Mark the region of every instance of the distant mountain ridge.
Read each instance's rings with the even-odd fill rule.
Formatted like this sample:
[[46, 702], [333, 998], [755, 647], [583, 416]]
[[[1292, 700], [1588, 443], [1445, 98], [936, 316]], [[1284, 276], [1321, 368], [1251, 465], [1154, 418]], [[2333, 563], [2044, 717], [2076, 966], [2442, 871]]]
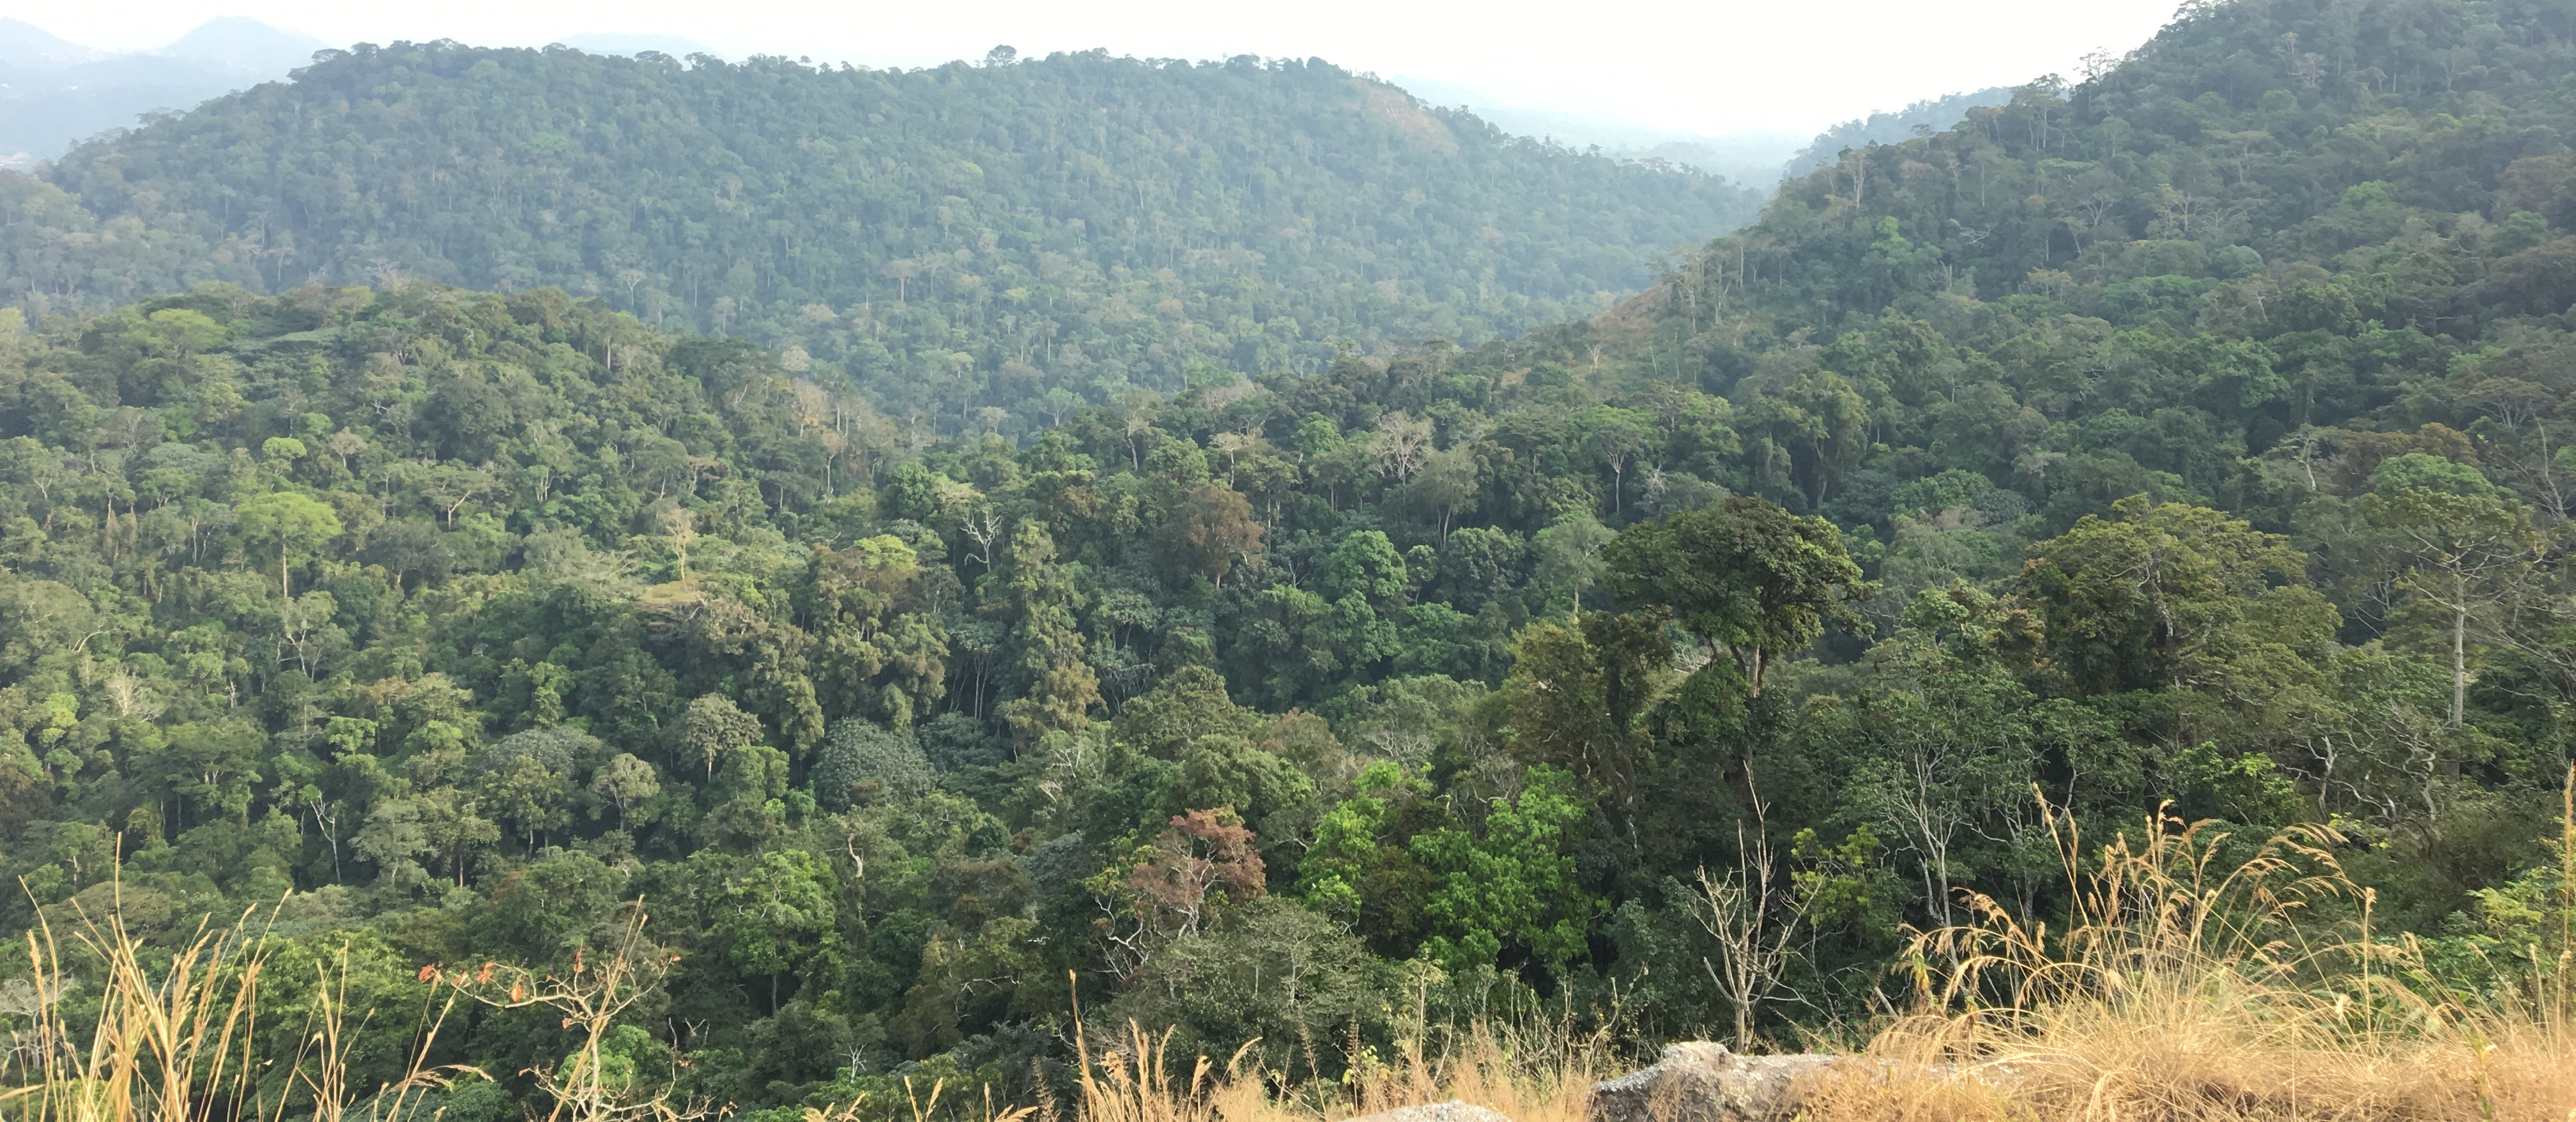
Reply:
[[1455, 84], [1416, 76], [1398, 75], [1393, 82], [1429, 102], [1445, 106], [1461, 106], [1510, 133], [1553, 141], [1578, 149], [1597, 147], [1606, 155], [1626, 159], [1659, 159], [1715, 174], [1767, 191], [1781, 176], [1782, 166], [1798, 148], [1803, 134], [1783, 129], [1744, 130], [1714, 135], [1646, 127], [1601, 114], [1551, 110], [1506, 104], [1494, 97]]
[[719, 52], [698, 41], [679, 35], [643, 33], [597, 32], [568, 36], [559, 40], [560, 44], [595, 54], [632, 56], [647, 51], [659, 52], [675, 58], [684, 59], [700, 54], [719, 56]]
[[333, 52], [286, 84], [269, 84], [74, 150], [36, 179], [0, 182], [0, 297], [38, 313], [101, 305], [217, 279], [271, 292], [308, 284], [380, 286], [407, 275], [481, 288], [561, 287], [666, 326], [753, 338], [850, 375], [888, 411], [969, 427], [986, 408], [1022, 417], [1050, 392], [1098, 402], [1142, 388], [1176, 392], [1192, 369], [1317, 369], [1345, 345], [1369, 350], [1436, 336], [1469, 344], [1589, 314], [1654, 281], [1665, 254], [1750, 221], [1762, 196], [1701, 172], [1612, 160], [1507, 135], [1471, 114], [1427, 107], [1397, 88], [1318, 62], [1147, 62], [1095, 52], [912, 71], [810, 67], [775, 58], [712, 64], [436, 43]]
[[310, 36], [285, 31], [246, 17], [230, 16], [208, 21], [155, 53], [156, 57], [197, 61], [245, 75], [278, 76], [311, 62], [314, 52], [325, 49], [326, 43]]
[[110, 53], [73, 44], [22, 20], [0, 16], [0, 67], [15, 69], [43, 69], [75, 65], [107, 58]]
[[1649, 128], [1598, 114], [1555, 111], [1503, 104], [1496, 99], [1437, 79], [1400, 76], [1394, 80], [1413, 93], [1437, 104], [1462, 106], [1510, 133], [1550, 140], [1579, 149], [1594, 147], [1615, 158], [1665, 161], [1691, 167], [1765, 189], [1782, 180], [1794, 178], [1832, 161], [1845, 148], [1895, 143], [1916, 135], [1917, 128], [1938, 132], [1960, 123], [1971, 108], [2003, 105], [2011, 99], [2008, 87], [1996, 87], [1920, 100], [1905, 107], [1839, 123], [1810, 138], [1788, 129], [1757, 129], [1708, 134]]
[[79, 141], [108, 130], [135, 126], [144, 114], [160, 110], [187, 110], [211, 98], [269, 80], [281, 79], [325, 46], [321, 41], [241, 17], [223, 17], [205, 23], [158, 51], [118, 54], [72, 44], [21, 20], [0, 18], [0, 168], [26, 166], [58, 156]]

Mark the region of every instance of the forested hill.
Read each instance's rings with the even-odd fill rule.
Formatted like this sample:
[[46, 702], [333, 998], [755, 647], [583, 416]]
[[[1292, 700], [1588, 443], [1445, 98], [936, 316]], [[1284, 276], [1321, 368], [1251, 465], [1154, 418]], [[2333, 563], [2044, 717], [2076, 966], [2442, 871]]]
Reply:
[[[2570, 220], [2568, 143], [2576, 118], [2568, 4], [2555, 0], [2417, 4], [2252, 0], [2197, 6], [2119, 65], [2082, 85], [2034, 84], [1940, 135], [1860, 149], [1785, 185], [1759, 224], [1708, 250], [1675, 278], [1672, 324], [1721, 367], [1740, 372], [1742, 357], [1794, 332], [1868, 327], [1883, 312], [1963, 333], [1997, 324], [2000, 312], [2031, 322], [2066, 311], [2114, 325], [2283, 340], [2280, 364], [2299, 369], [2336, 337], [2470, 340], [2504, 317], [2560, 314], [2576, 294], [2555, 263]], [[2286, 393], [2258, 403], [2253, 388], [2230, 411], [2263, 408], [2293, 428], [2315, 407], [2338, 416], [2382, 402]]]
[[[2242, 765], [2233, 799], [2299, 798], [2265, 813], [2240, 800], [2230, 817], [2327, 817], [2354, 832], [2353, 867], [2411, 867], [2380, 895], [2406, 909], [2510, 876], [2571, 758], [2565, 707], [2576, 698], [2567, 577], [2576, 358], [2576, 4], [2543, 2], [2246, 0], [2192, 6], [2152, 41], [2079, 85], [2038, 81], [1942, 133], [1862, 148], [1786, 185], [1759, 222], [1708, 247], [1597, 327], [1624, 333], [1641, 372], [1726, 397], [1745, 451], [1733, 485], [1841, 525], [1880, 587], [1869, 607], [1886, 627], [1963, 620], [1958, 640], [2043, 693], [2119, 719], [2177, 774], [2203, 751]], [[1884, 663], [1816, 681], [1840, 705], [1911, 705]], [[1995, 590], [2031, 614], [1978, 622], [1934, 603], [1965, 585]], [[1927, 862], [1954, 859], [1936, 832], [1905, 843]], [[2075, 785], [2084, 766], [2065, 756], [2041, 771]], [[2189, 579], [2163, 566], [2192, 557]]]
[[2568, 3], [2337, 3], [2267, 0], [2198, 7], [2084, 86], [2031, 85], [1941, 134], [1863, 149], [1786, 185], [1757, 225], [1714, 243], [1620, 316], [1668, 373], [1781, 417], [1756, 477], [1787, 503], [1865, 518], [1907, 479], [1959, 470], [2014, 493], [2059, 526], [2137, 492], [2235, 507], [2277, 531], [2314, 527], [2321, 573], [2361, 582], [2338, 593], [2348, 620], [2379, 620], [2392, 596], [2384, 574], [2366, 577], [2308, 496], [2367, 488], [2368, 466], [2396, 447], [2475, 463], [2556, 522], [2569, 514], [2561, 484], [2568, 304], [2576, 300], [2575, 54]]
[[602, 57], [569, 50], [485, 50], [444, 43], [359, 48], [255, 89], [79, 147], [36, 179], [0, 179], [0, 260], [11, 300], [32, 313], [107, 306], [211, 278], [258, 290], [379, 283], [399, 274], [503, 292], [547, 285], [602, 298], [652, 324], [801, 348], [803, 361], [845, 369], [890, 414], [922, 413], [954, 431], [992, 406], [1019, 432], [1079, 400], [1104, 403], [1133, 387], [1177, 390], [1194, 363], [1243, 370], [1318, 370], [1339, 338], [1370, 348], [1437, 335], [1471, 343], [1588, 312], [1652, 282], [1659, 255], [1749, 221], [1760, 202], [1750, 191], [1681, 168], [1623, 163], [1507, 136], [1463, 112], [1426, 108], [1395, 88], [1317, 61], [1154, 62], [1089, 53], [911, 71], [818, 68], [789, 61]]
[[2195, 7], [2128, 58], [2082, 85], [2033, 84], [1942, 134], [1851, 151], [1836, 165], [1787, 183], [1758, 224], [1711, 245], [1621, 315], [1666, 372], [1779, 416], [1754, 476], [1791, 505], [1865, 518], [1909, 479], [1955, 470], [2012, 493], [2061, 527], [2132, 492], [2236, 508], [2273, 530], [2310, 532], [2321, 575], [2356, 582], [2337, 590], [2351, 637], [2375, 634], [2395, 590], [2335, 521], [2380, 457], [2413, 450], [2474, 464], [2557, 523], [2569, 513], [2559, 454], [2576, 257], [2576, 49], [2564, 0], [2414, 4], [2265, 0]]

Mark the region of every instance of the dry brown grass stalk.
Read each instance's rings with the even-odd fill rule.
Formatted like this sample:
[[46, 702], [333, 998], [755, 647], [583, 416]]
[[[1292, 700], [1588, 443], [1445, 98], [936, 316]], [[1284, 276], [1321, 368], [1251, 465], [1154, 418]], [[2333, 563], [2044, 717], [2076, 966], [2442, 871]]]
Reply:
[[[273, 1096], [263, 1091], [256, 1044], [263, 1030], [259, 1018], [260, 988], [271, 945], [248, 911], [228, 927], [216, 927], [210, 918], [156, 972], [153, 953], [123, 924], [121, 886], [113, 886], [109, 915], [95, 918], [76, 906], [69, 950], [87, 959], [101, 991], [95, 1022], [82, 1026], [65, 1017], [63, 998], [78, 985], [64, 965], [66, 946], [47, 915], [24, 936], [29, 964], [28, 1027], [15, 1031], [0, 1065], [0, 1109], [14, 1122], [205, 1122], [218, 1119], [281, 1120], [292, 1102], [322, 1122], [339, 1122], [348, 1107], [347, 1057], [354, 1038], [345, 1020], [346, 956], [338, 977], [320, 976], [284, 1089]], [[379, 1090], [372, 1122], [403, 1122], [405, 1112], [459, 1071], [415, 1066], [404, 1079]], [[425, 1054], [441, 1015], [414, 1054]]]
[[[1219, 1068], [1208, 1056], [1192, 1056], [1187, 1079], [1176, 1077], [1177, 1059], [1169, 1053], [1170, 1030], [1157, 1034], [1131, 1021], [1119, 1039], [1095, 1055], [1077, 1010], [1075, 1046], [1080, 1060], [1078, 1122], [1312, 1122], [1317, 1119], [1345, 1119], [1398, 1107], [1458, 1100], [1496, 1110], [1519, 1122], [1584, 1122], [1590, 1084], [1603, 1073], [1611, 1042], [1607, 1032], [1576, 1032], [1571, 1016], [1500, 1025], [1478, 1024], [1448, 1036], [1437, 1048], [1428, 1048], [1421, 1030], [1398, 1042], [1395, 1055], [1383, 1058], [1353, 1041], [1346, 1046], [1347, 1069], [1340, 1081], [1303, 1080], [1247, 1062], [1259, 1041], [1246, 1042]], [[1052, 1122], [1052, 1103], [1040, 1110], [1040, 1122]]]

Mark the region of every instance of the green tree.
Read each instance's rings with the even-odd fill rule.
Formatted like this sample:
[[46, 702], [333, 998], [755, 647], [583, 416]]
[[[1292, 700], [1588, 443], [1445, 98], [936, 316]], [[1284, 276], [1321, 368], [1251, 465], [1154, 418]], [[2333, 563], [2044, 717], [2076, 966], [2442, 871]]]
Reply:
[[709, 842], [747, 850], [766, 844], [785, 828], [787, 807], [783, 800], [789, 791], [790, 761], [782, 750], [756, 742], [733, 745], [725, 750], [716, 775], [705, 791], [706, 817], [698, 824], [701, 837]]
[[949, 636], [910, 603], [921, 571], [919, 551], [893, 535], [874, 535], [836, 552], [817, 546], [809, 559], [809, 580], [796, 591], [801, 623], [816, 642], [817, 679], [831, 688], [823, 691], [834, 713], [864, 712], [872, 708], [900, 727], [908, 726], [918, 709], [943, 698]]
[[758, 719], [740, 709], [730, 697], [709, 693], [690, 702], [674, 730], [675, 749], [681, 760], [700, 765], [711, 782], [718, 762], [735, 749], [760, 742], [765, 734]]
[[897, 732], [858, 718], [845, 718], [833, 725], [822, 747], [816, 754], [810, 774], [816, 800], [828, 810], [846, 810], [856, 798], [866, 801], [913, 799], [928, 791], [937, 780], [931, 762], [911, 732]]
[[1607, 568], [1602, 553], [1616, 536], [1588, 512], [1579, 511], [1562, 516], [1535, 536], [1532, 543], [1535, 555], [1534, 578], [1542, 587], [1566, 589], [1570, 610], [1581, 611], [1583, 593], [1601, 579]]
[[1802, 494], [1810, 510], [1823, 507], [1835, 484], [1868, 450], [1867, 434], [1871, 419], [1868, 403], [1845, 378], [1828, 370], [1803, 375], [1788, 385], [1752, 396], [1740, 406], [1739, 422], [1753, 438], [1759, 469]]
[[1478, 496], [1478, 465], [1468, 448], [1455, 446], [1430, 455], [1419, 473], [1407, 484], [1406, 493], [1409, 500], [1424, 510], [1438, 513], [1443, 543], [1447, 542], [1451, 519], [1474, 506]]
[[2515, 597], [2542, 556], [2542, 538], [2532, 529], [2529, 509], [2506, 498], [2473, 469], [2431, 456], [2413, 453], [2383, 462], [2378, 473], [2379, 488], [2362, 499], [2368, 521], [2394, 536], [2409, 564], [2400, 586], [2425, 607], [2438, 614], [2447, 633], [2452, 684], [2449, 721], [2455, 728], [2465, 723], [2471, 671], [2473, 629], [2488, 635], [2502, 634], [2501, 609]]
[[659, 776], [649, 762], [628, 753], [620, 753], [599, 768], [594, 775], [590, 788], [592, 792], [615, 807], [618, 814], [618, 829], [628, 829], [628, 816], [632, 809], [658, 795], [661, 790]]
[[1383, 953], [1409, 955], [1424, 936], [1422, 908], [1438, 882], [1409, 849], [1410, 837], [1435, 819], [1426, 806], [1434, 791], [1428, 781], [1408, 776], [1397, 763], [1381, 760], [1368, 765], [1353, 783], [1353, 794], [1322, 815], [1314, 827], [1312, 843], [1298, 864], [1298, 894], [1313, 908], [1362, 934]]
[[1867, 628], [1852, 605], [1871, 592], [1834, 526], [1820, 518], [1793, 516], [1772, 502], [1731, 496], [1714, 508], [1681, 512], [1666, 519], [1630, 526], [1604, 552], [1608, 589], [1622, 604], [1665, 607], [1679, 624], [1713, 653], [1730, 653], [1739, 664], [1754, 696], [1760, 696], [1769, 662], [1814, 642], [1829, 622], [1865, 635]]
[[1557, 976], [1586, 951], [1586, 932], [1590, 920], [1604, 909], [1603, 902], [1584, 893], [1577, 882], [1573, 853], [1579, 827], [1588, 812], [1569, 773], [1542, 765], [1528, 768], [1520, 793], [1493, 801], [1480, 834], [1450, 826], [1418, 835], [1411, 842], [1412, 855], [1441, 879], [1424, 906], [1432, 933], [1422, 946], [1422, 954], [1456, 974], [1494, 963], [1507, 946], [1520, 951]]
[[[259, 727], [241, 719], [186, 724], [172, 729], [153, 762], [160, 783], [196, 812], [195, 823], [220, 819], [246, 820], [251, 808], [255, 785], [261, 781], [257, 763], [263, 744]], [[182, 816], [182, 828], [191, 821]]]
[[1314, 780], [1288, 762], [1239, 736], [1210, 735], [1197, 738], [1179, 755], [1178, 766], [1167, 775], [1160, 808], [1167, 818], [1197, 810], [1231, 808], [1253, 829], [1274, 844], [1299, 840], [1312, 816], [1310, 805], [1317, 795]]
[[[1809, 718], [1808, 736], [1824, 742], [1819, 753], [1838, 786], [1833, 798], [1856, 829], [1873, 829], [1910, 858], [1920, 886], [1922, 915], [1934, 926], [1956, 923], [1957, 889], [1962, 880], [1982, 874], [2026, 904], [2057, 865], [2040, 853], [2042, 827], [2032, 819], [2031, 792], [2049, 755], [2074, 779], [2054, 796], [2071, 804], [2076, 792], [2098, 790], [2106, 772], [2122, 767], [2123, 754], [2107, 728], [2064, 700], [2041, 701], [2023, 685], [2003, 654], [2029, 623], [2006, 602], [1960, 583], [1924, 591], [1906, 608], [1899, 631], [1872, 651], [1864, 687], [1819, 707]], [[2132, 764], [2122, 786], [2133, 789], [2138, 777]]]
[[1055, 545], [1043, 527], [1024, 521], [1014, 531], [1004, 565], [988, 581], [987, 613], [1006, 618], [1020, 697], [1006, 708], [1006, 719], [1023, 748], [1033, 746], [1049, 731], [1077, 731], [1089, 723], [1091, 710], [1101, 704], [1097, 674], [1085, 659], [1085, 645], [1073, 615], [1082, 602], [1064, 568], [1055, 562]]
[[781, 979], [798, 970], [822, 949], [827, 937], [833, 932], [839, 894], [837, 880], [828, 865], [803, 850], [788, 849], [763, 852], [725, 886], [713, 920], [712, 931], [724, 942], [727, 958], [746, 975], [767, 976], [770, 1012], [781, 1006]]
[[2250, 606], [2270, 590], [2273, 577], [2296, 583], [2304, 575], [2305, 559], [2283, 536], [2254, 531], [2249, 523], [2214, 510], [2135, 495], [2113, 504], [2113, 519], [2086, 516], [2060, 537], [2036, 545], [2019, 587], [2044, 629], [2053, 670], [2081, 692], [2220, 685], [2257, 637], [2248, 627]]
[[1411, 579], [1406, 563], [1384, 531], [1368, 530], [1347, 536], [1337, 544], [1321, 569], [1322, 586], [1328, 598], [1337, 600], [1354, 595], [1375, 609], [1404, 604]]
[[1638, 457], [1651, 453], [1659, 433], [1649, 415], [1633, 410], [1596, 406], [1577, 414], [1574, 420], [1580, 443], [1585, 453], [1612, 472], [1613, 514], [1624, 514], [1625, 473]]
[[532, 855], [541, 837], [570, 823], [568, 800], [573, 788], [570, 772], [553, 768], [533, 754], [515, 756], [485, 776], [480, 794], [482, 802], [496, 818], [515, 824], [518, 833]]
[[1576, 778], [1579, 790], [1608, 807], [1624, 827], [1639, 799], [1638, 781], [1647, 764], [1653, 742], [1644, 721], [1649, 706], [1671, 682], [1672, 643], [1664, 634], [1665, 617], [1659, 610], [1625, 615], [1587, 613], [1572, 625], [1537, 622], [1516, 635], [1512, 649], [1513, 673], [1499, 693], [1509, 704], [1510, 751], [1521, 763], [1560, 769]]
[[[455, 884], [463, 888], [482, 850], [501, 839], [500, 828], [486, 817], [477, 794], [457, 787], [443, 786], [429, 789], [409, 800], [411, 818], [417, 823], [419, 849], [414, 850], [446, 865]], [[393, 836], [383, 848], [387, 852], [399, 852], [401, 833], [389, 830]]]
[[293, 599], [288, 572], [292, 554], [308, 553], [344, 532], [340, 519], [327, 504], [295, 492], [278, 491], [261, 494], [239, 504], [234, 513], [246, 542], [273, 544], [279, 558], [281, 599]]
[[1115, 738], [1160, 759], [1177, 759], [1187, 746], [1206, 735], [1250, 736], [1257, 716], [1232, 702], [1224, 676], [1205, 666], [1188, 665], [1174, 669], [1150, 690], [1124, 705], [1114, 723]]

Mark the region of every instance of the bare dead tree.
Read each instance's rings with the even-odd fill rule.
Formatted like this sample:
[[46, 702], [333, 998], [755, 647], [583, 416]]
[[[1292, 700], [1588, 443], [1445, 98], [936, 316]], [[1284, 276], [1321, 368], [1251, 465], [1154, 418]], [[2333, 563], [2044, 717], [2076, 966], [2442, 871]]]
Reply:
[[1749, 845], [1739, 822], [1739, 867], [1713, 881], [1704, 867], [1697, 875], [1701, 896], [1695, 903], [1696, 918], [1718, 944], [1718, 961], [1703, 959], [1704, 969], [1727, 997], [1733, 1012], [1734, 1047], [1741, 1051], [1751, 1048], [1753, 1025], [1760, 1006], [1782, 991], [1788, 970], [1799, 959], [1795, 939], [1813, 901], [1780, 878], [1767, 837], [1757, 828]]

